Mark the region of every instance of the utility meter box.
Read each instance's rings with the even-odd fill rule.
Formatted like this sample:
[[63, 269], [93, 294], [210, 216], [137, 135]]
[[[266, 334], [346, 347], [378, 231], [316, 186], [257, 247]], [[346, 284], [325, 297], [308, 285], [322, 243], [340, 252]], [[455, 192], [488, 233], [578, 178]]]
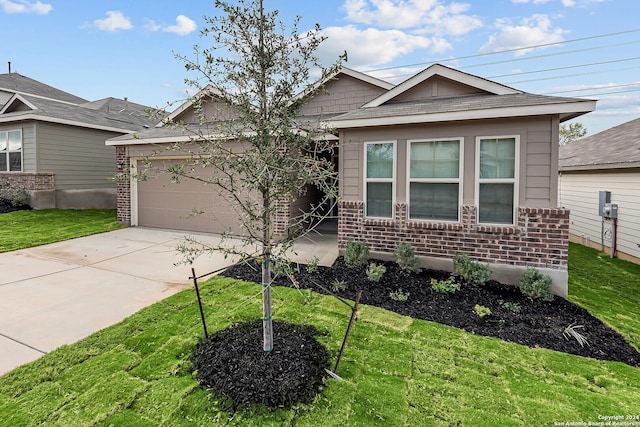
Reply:
[[618, 216], [618, 204], [607, 203], [604, 205], [603, 212], [603, 217], [605, 218], [616, 219]]
[[609, 191], [599, 191], [599, 211], [598, 209], [599, 216], [606, 217], [610, 217], [606, 215], [605, 214], [604, 209], [606, 204], [610, 204], [611, 200], [611, 192]]

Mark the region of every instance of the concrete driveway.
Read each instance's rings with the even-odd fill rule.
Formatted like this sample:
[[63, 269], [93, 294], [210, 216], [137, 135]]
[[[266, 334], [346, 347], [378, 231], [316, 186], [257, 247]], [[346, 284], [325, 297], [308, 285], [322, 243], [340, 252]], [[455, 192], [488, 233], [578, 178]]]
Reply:
[[[216, 243], [221, 237], [212, 235], [132, 227], [115, 231], [17, 251], [0, 254], [0, 376], [18, 366], [36, 359], [61, 345], [73, 343], [99, 330], [118, 322], [142, 308], [169, 296], [192, 285], [190, 265], [174, 265], [182, 259], [175, 249], [187, 235], [205, 242]], [[322, 265], [331, 265], [338, 256], [336, 235], [318, 235], [310, 239], [305, 237], [294, 244], [297, 261], [304, 262], [317, 255]], [[220, 255], [200, 257], [193, 265], [198, 276], [228, 266], [233, 261]]]

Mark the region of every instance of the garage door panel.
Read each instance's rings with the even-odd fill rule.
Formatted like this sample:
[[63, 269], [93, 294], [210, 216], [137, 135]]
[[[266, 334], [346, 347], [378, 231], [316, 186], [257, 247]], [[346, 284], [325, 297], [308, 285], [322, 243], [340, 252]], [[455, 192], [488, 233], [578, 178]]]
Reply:
[[[213, 233], [231, 232], [237, 234], [241, 231], [240, 222], [234, 210], [221, 196], [217, 195], [215, 187], [189, 178], [181, 178], [179, 183], [171, 182], [171, 176], [167, 174], [149, 173], [146, 180], [137, 182], [137, 201], [138, 225], [144, 226]], [[153, 170], [165, 170], [172, 162], [165, 161], [153, 161]], [[201, 170], [200, 176], [212, 175], [210, 170]], [[197, 215], [193, 215], [194, 210], [204, 212]]]

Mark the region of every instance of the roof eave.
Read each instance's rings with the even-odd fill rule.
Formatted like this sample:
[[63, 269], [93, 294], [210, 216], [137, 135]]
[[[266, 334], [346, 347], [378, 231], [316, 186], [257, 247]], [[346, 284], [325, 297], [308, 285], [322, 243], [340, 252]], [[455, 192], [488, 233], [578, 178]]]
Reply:
[[135, 130], [92, 124], [70, 120], [39, 115], [37, 114], [30, 113], [28, 114], [23, 114], [12, 116], [7, 115], [3, 116], [0, 116], [0, 123], [7, 123], [32, 120], [74, 126], [93, 129], [127, 134], [135, 132]]
[[539, 105], [519, 107], [505, 107], [476, 110], [470, 110], [436, 113], [426, 113], [410, 115], [361, 119], [331, 120], [327, 122], [329, 126], [335, 128], [349, 128], [394, 125], [457, 121], [483, 119], [502, 118], [524, 116], [555, 115], [576, 117], [595, 110], [595, 101], [587, 101], [547, 105]]
[[579, 165], [575, 165], [559, 166], [559, 171], [562, 172], [593, 171], [600, 170], [629, 169], [636, 169], [640, 168], [640, 161], [634, 161], [630, 162], [623, 162], [603, 164]]

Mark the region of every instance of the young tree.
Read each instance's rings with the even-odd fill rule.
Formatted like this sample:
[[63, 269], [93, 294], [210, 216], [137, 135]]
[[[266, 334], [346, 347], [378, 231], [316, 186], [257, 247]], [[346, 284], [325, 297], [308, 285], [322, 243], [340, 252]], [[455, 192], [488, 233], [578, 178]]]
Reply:
[[[204, 182], [216, 189], [216, 195], [225, 199], [236, 213], [242, 225], [243, 235], [228, 240], [224, 234], [222, 243], [214, 248], [192, 241], [180, 248], [187, 260], [209, 251], [222, 251], [226, 254], [250, 254], [258, 247], [262, 267], [264, 351], [273, 350], [273, 335], [271, 317], [271, 268], [318, 216], [322, 202], [297, 216], [284, 234], [275, 232], [274, 221], [282, 207], [314, 186], [323, 192], [326, 200], [337, 200], [336, 174], [330, 156], [325, 155], [334, 147], [324, 137], [328, 131], [319, 120], [305, 120], [298, 114], [303, 101], [299, 93], [322, 90], [311, 83], [311, 70], [320, 70], [319, 81], [324, 81], [337, 72], [345, 55], [329, 68], [322, 68], [314, 53], [323, 40], [319, 26], [303, 34], [298, 33], [299, 16], [288, 32], [275, 11], [265, 12], [262, 0], [241, 0], [230, 2], [215, 0], [215, 6], [223, 13], [217, 17], [205, 17], [208, 27], [201, 31], [201, 36], [210, 38], [213, 46], [205, 48], [194, 46], [195, 58], [176, 55], [184, 63], [187, 70], [197, 76], [184, 80], [199, 91], [192, 104], [199, 117], [197, 126], [166, 120], [166, 125], [180, 127], [189, 137], [189, 142], [172, 144], [171, 149], [192, 154], [190, 159], [168, 170], [175, 179], [187, 178]], [[207, 108], [207, 102], [230, 107]], [[202, 168], [213, 170], [212, 174], [202, 174]], [[241, 242], [234, 246], [231, 241]]]
[[564, 124], [560, 125], [559, 136], [559, 145], [563, 146], [573, 142], [585, 136], [588, 130], [579, 122], [575, 122], [568, 125]]

